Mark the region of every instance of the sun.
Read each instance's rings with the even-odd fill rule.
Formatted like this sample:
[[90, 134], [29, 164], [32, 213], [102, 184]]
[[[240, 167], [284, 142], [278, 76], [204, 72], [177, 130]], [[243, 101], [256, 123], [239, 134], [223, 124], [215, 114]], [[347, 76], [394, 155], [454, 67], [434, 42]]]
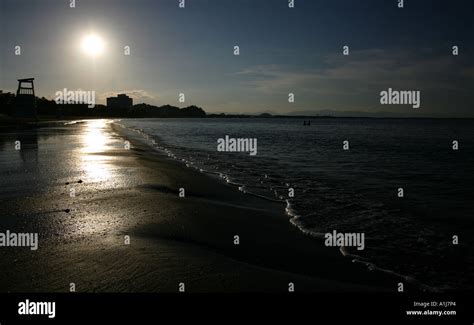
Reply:
[[104, 49], [104, 43], [101, 37], [95, 34], [91, 34], [84, 37], [81, 44], [84, 52], [85, 53], [90, 56], [94, 57], [103, 53]]

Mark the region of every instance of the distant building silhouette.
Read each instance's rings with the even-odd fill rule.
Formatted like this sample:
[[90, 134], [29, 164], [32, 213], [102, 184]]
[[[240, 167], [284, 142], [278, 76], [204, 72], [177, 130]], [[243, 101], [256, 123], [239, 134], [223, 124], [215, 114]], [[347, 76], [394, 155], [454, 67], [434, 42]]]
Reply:
[[107, 98], [107, 107], [110, 108], [122, 108], [131, 109], [133, 106], [133, 99], [129, 97], [125, 94], [118, 94], [117, 97], [111, 97]]
[[36, 118], [37, 115], [36, 110], [36, 100], [34, 88], [34, 78], [28, 78], [26, 79], [18, 79], [18, 83], [19, 82], [15, 100], [13, 115], [16, 117], [27, 118]]

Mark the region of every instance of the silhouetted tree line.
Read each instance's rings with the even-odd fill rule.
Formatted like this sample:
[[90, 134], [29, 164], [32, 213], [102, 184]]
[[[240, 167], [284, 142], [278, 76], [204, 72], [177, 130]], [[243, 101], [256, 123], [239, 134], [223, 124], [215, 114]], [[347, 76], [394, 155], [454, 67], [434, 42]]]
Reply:
[[2, 93], [0, 96], [0, 114], [9, 115], [13, 107], [13, 104], [15, 99], [15, 95], [11, 93]]
[[[47, 116], [60, 118], [65, 117], [122, 117], [137, 118], [170, 117], [174, 118], [183, 117], [206, 117], [206, 112], [201, 108], [193, 105], [188, 107], [182, 108], [169, 105], [159, 106], [161, 107], [145, 104], [139, 104], [135, 105], [131, 108], [109, 108], [104, 105], [97, 105], [92, 108], [85, 104], [57, 104], [54, 100], [49, 100], [43, 97], [36, 99], [37, 112], [38, 116]], [[15, 107], [15, 95], [10, 93], [0, 95], [0, 114], [13, 115]]]

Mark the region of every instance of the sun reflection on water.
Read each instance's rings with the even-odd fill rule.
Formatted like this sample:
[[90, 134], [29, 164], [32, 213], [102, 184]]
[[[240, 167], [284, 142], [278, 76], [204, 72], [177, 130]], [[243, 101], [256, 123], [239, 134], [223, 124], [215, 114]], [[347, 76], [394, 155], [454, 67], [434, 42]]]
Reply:
[[85, 172], [88, 179], [93, 182], [103, 181], [108, 179], [112, 176], [110, 165], [108, 161], [112, 158], [104, 154], [111, 149], [109, 144], [110, 140], [105, 130], [107, 126], [107, 120], [94, 120], [88, 122], [82, 140], [81, 157], [82, 163], [82, 167]]

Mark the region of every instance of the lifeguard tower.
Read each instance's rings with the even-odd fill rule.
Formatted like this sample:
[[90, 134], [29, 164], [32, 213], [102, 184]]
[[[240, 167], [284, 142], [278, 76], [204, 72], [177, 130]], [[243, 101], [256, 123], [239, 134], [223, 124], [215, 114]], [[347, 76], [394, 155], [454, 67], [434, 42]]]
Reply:
[[37, 119], [36, 104], [36, 99], [34, 89], [34, 78], [27, 78], [25, 79], [18, 79], [18, 87], [16, 95], [15, 104], [13, 115], [20, 118], [30, 118]]

